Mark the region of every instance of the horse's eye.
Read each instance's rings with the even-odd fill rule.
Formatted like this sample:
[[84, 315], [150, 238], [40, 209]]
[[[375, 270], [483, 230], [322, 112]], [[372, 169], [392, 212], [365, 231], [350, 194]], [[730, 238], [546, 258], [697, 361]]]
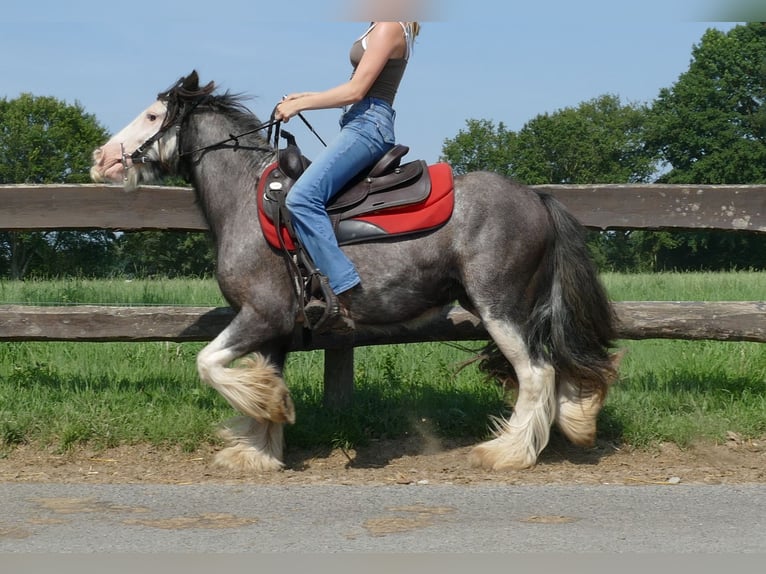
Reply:
[[157, 117], [157, 115], [155, 114], [148, 114], [147, 117], [150, 122], [152, 122], [156, 121]]

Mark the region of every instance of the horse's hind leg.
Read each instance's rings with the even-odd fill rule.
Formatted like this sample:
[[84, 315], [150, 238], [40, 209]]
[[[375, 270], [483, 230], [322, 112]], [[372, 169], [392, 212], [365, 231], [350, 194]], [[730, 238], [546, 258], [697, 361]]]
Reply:
[[[595, 443], [597, 428], [597, 419], [606, 398], [607, 390], [601, 381], [596, 382], [566, 374], [560, 374], [557, 384], [557, 409], [555, 419], [555, 423], [567, 438], [573, 443], [580, 446], [591, 446]], [[610, 355], [610, 359], [613, 370], [607, 378], [607, 384], [611, 385], [617, 377], [618, 367], [626, 351], [622, 350]]]
[[531, 467], [536, 463], [538, 455], [547, 444], [550, 436], [550, 429], [556, 410], [556, 396], [555, 373], [552, 365], [533, 361], [520, 330], [511, 322], [490, 318], [483, 320], [486, 329], [504, 355], [513, 365], [519, 384], [518, 395], [510, 420], [497, 419], [495, 427], [495, 438], [476, 447], [471, 451], [470, 460], [474, 465], [492, 469], [521, 469]]
[[565, 436], [573, 443], [580, 446], [592, 446], [595, 442], [597, 427], [597, 418], [606, 396], [602, 393], [587, 390], [581, 382], [563, 374], [557, 384], [557, 409], [555, 417], [555, 423]]
[[276, 351], [263, 350], [244, 359], [236, 367], [229, 367], [230, 363], [245, 353], [247, 349], [242, 350], [242, 336], [237, 327], [242, 322], [238, 316], [223, 332], [200, 352], [197, 359], [198, 370], [202, 380], [214, 388], [236, 409], [244, 415], [228, 423], [220, 434], [229, 445], [217, 454], [215, 463], [234, 470], [259, 472], [283, 468], [283, 426], [285, 422], [294, 423], [295, 415], [292, 400], [281, 376], [283, 355]]

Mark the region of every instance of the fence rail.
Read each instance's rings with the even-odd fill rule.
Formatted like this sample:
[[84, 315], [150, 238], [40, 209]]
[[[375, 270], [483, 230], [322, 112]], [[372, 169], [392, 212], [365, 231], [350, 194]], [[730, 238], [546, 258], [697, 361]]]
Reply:
[[[638, 185], [541, 185], [534, 188], [552, 193], [587, 227], [595, 229], [717, 229], [766, 233], [766, 185], [742, 185], [700, 186], [645, 184]], [[196, 205], [194, 193], [189, 188], [154, 186], [147, 186], [132, 192], [125, 192], [120, 186], [93, 184], [77, 185], [0, 185], [0, 230], [17, 231], [52, 229], [100, 229], [204, 231], [209, 227]]]
[[[190, 342], [211, 340], [228, 325], [236, 313], [228, 307], [138, 306], [134, 307], [85, 305], [54, 306], [0, 305], [0, 341], [69, 341], [92, 342], [122, 341], [127, 342], [158, 341]], [[618, 335], [624, 339], [673, 338], [704, 340], [766, 342], [766, 301], [754, 302], [728, 301], [720, 302], [660, 301], [616, 302], [614, 306], [619, 320]], [[448, 306], [432, 316], [428, 322], [418, 321], [415, 326], [401, 325], [387, 326], [385, 331], [360, 325], [352, 338], [338, 338], [328, 335], [305, 338], [296, 332], [291, 351], [336, 348], [352, 343], [355, 347], [399, 343], [460, 340], [487, 340], [488, 335], [477, 317], [458, 306]]]
[[[716, 229], [740, 232], [766, 233], [766, 185], [691, 186], [654, 185], [556, 185], [534, 186], [539, 190], [553, 193], [588, 229]], [[127, 193], [120, 186], [90, 184], [82, 185], [0, 185], [0, 230], [13, 231], [84, 229], [205, 231], [209, 228], [189, 188], [149, 186]], [[84, 305], [61, 307], [0, 305], [0, 341], [202, 341], [212, 339], [234, 317], [232, 309], [203, 307], [105, 307]], [[766, 301], [734, 302], [671, 302], [616, 302], [615, 307], [620, 321], [619, 336], [628, 339], [665, 338], [766, 342]], [[384, 336], [372, 329], [356, 331], [352, 344], [328, 336], [305, 339], [297, 332], [292, 350], [325, 349], [325, 387], [328, 404], [346, 402], [353, 389], [353, 346], [432, 341], [485, 340], [488, 336], [477, 318], [459, 307], [446, 307], [429, 321], [414, 328], [398, 324]]]

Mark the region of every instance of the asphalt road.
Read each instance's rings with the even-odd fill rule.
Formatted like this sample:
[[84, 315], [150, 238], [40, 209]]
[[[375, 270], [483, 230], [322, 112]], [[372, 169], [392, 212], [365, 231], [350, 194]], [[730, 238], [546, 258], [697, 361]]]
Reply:
[[766, 552], [766, 485], [720, 486], [513, 486], [283, 486], [19, 484], [0, 484], [0, 553], [339, 553], [481, 552], [542, 553], [734, 553]]

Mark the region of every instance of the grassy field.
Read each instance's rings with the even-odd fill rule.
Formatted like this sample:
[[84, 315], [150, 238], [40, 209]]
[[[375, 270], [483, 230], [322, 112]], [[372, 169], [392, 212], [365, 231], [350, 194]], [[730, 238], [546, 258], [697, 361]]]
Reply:
[[[130, 443], [180, 444], [191, 451], [203, 443], [215, 441], [215, 426], [235, 413], [216, 393], [199, 383], [194, 359], [202, 343], [1, 343], [0, 348], [0, 454], [24, 442], [64, 450], [85, 442], [99, 447]], [[298, 423], [286, 430], [288, 444], [298, 446], [363, 444], [373, 438], [398, 438], [425, 424], [439, 436], [477, 440], [488, 436], [487, 415], [507, 414], [508, 407], [499, 389], [472, 367], [455, 373], [456, 365], [471, 356], [465, 345], [430, 344], [361, 348], [356, 351], [354, 405], [339, 413], [322, 408], [322, 352], [298, 353], [290, 357], [285, 373], [296, 404]], [[697, 439], [723, 440], [728, 430], [749, 438], [766, 436], [766, 344], [651, 340], [618, 342], [629, 351], [622, 363], [620, 380], [611, 393], [600, 419], [600, 437], [641, 447], [668, 440], [683, 446]], [[0, 304], [22, 304], [224, 305], [213, 280], [127, 280], [94, 281], [72, 279], [59, 281], [0, 282]], [[739, 272], [723, 274], [604, 275], [604, 280], [614, 300], [762, 300], [766, 291], [766, 273]]]

